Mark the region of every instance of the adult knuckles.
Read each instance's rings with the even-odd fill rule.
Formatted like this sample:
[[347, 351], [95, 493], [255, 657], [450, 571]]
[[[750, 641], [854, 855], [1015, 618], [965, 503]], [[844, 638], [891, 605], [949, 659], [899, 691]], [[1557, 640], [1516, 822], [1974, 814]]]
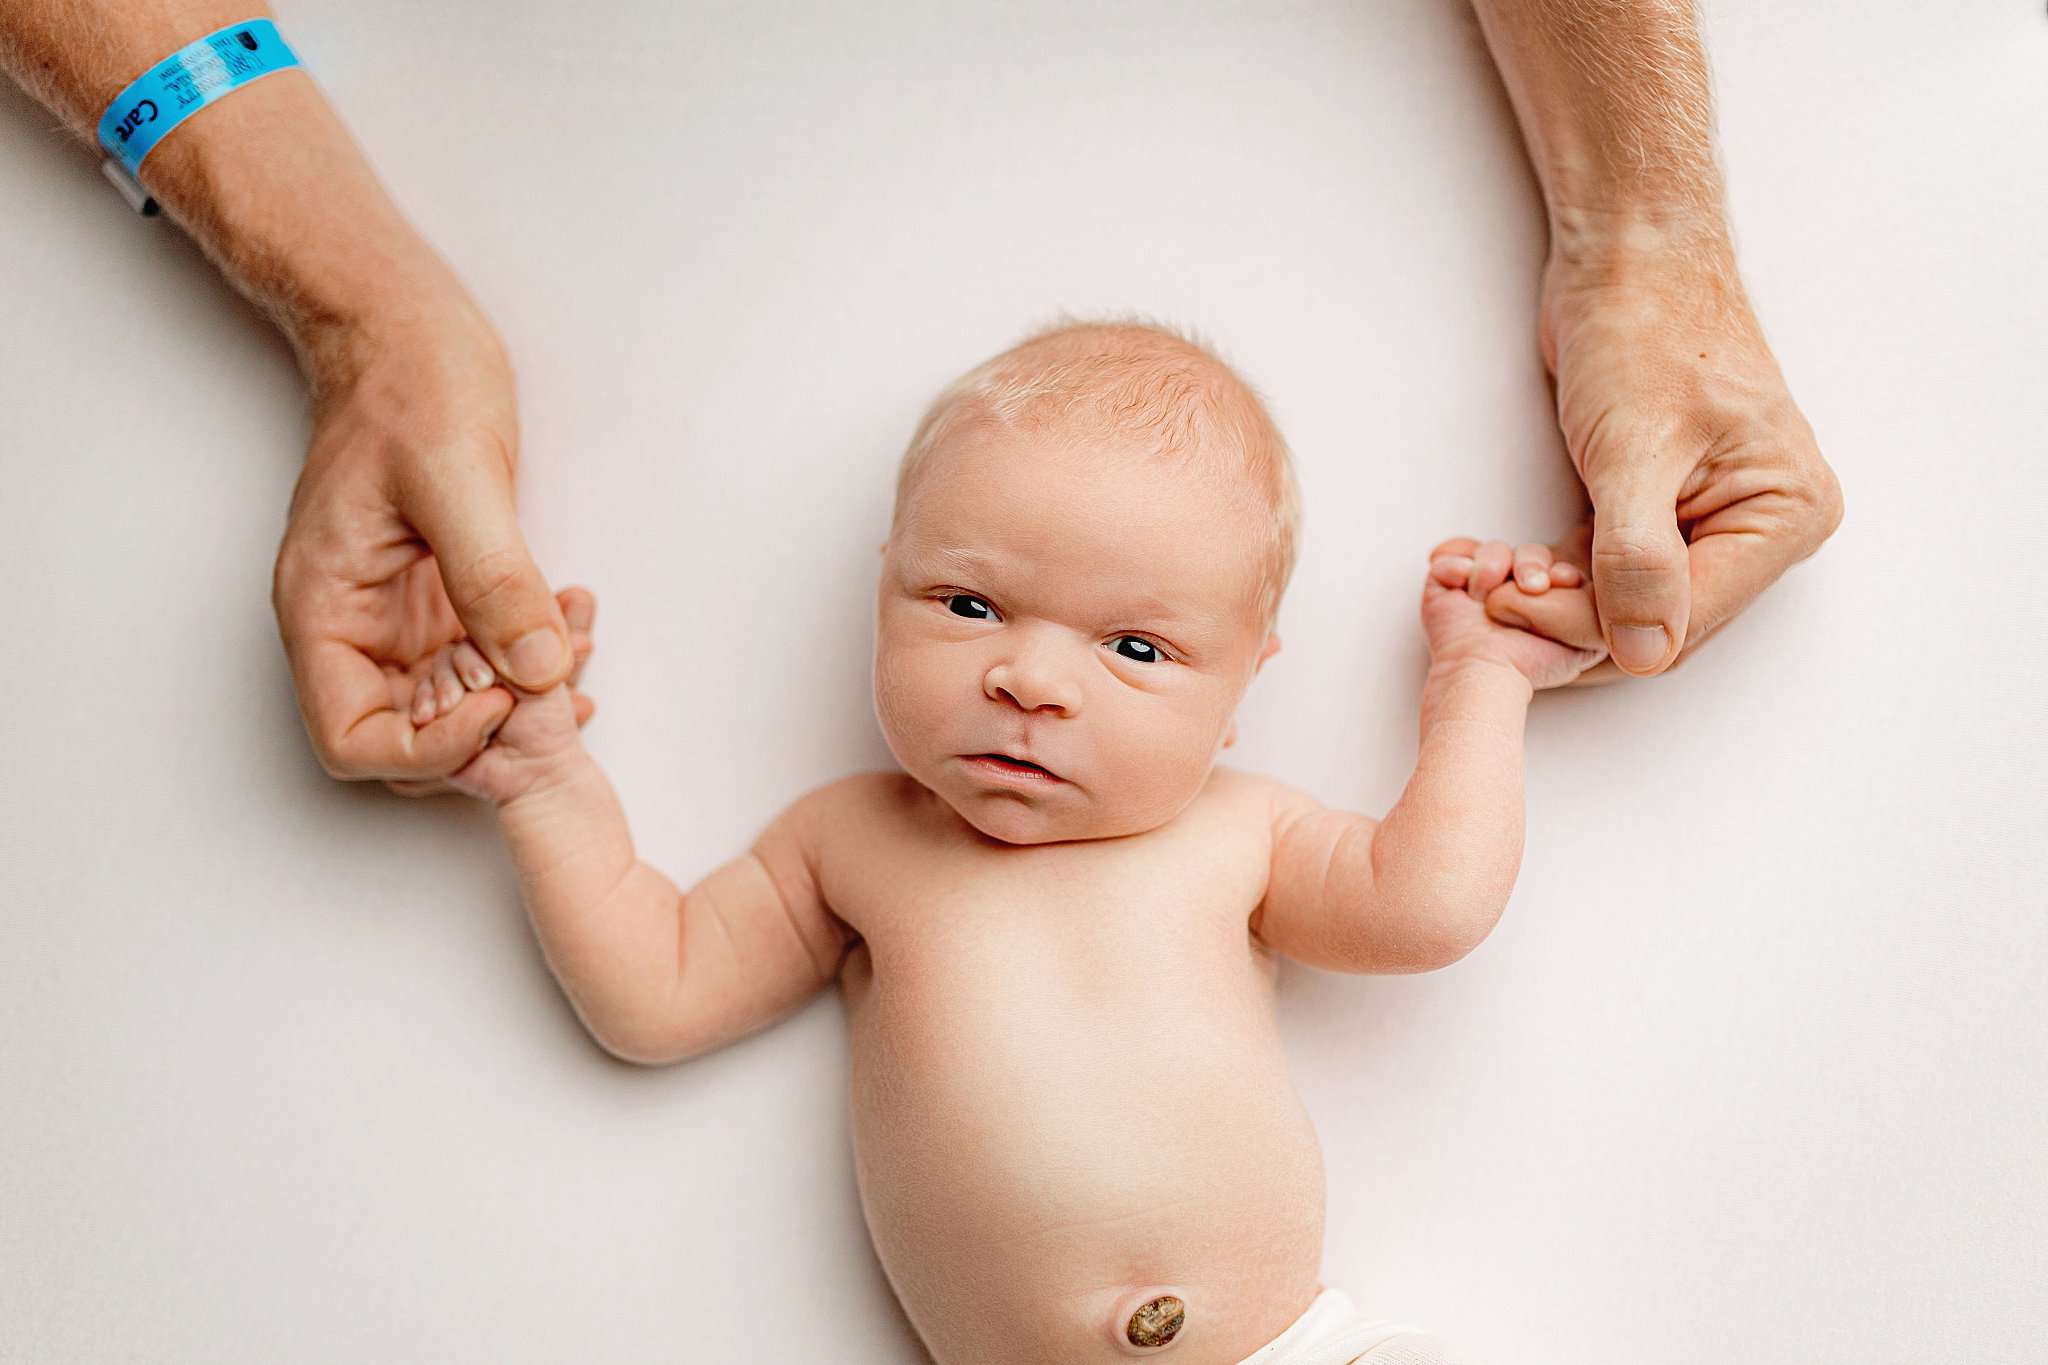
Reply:
[[280, 544], [273, 566], [271, 586], [271, 601], [274, 612], [282, 623], [293, 619], [304, 597], [305, 588], [314, 575], [314, 566], [301, 541], [288, 529]]
[[1839, 529], [1845, 513], [1844, 497], [1839, 479], [1830, 466], [1816, 454], [1796, 495], [1808, 509], [1808, 522], [1813, 534], [1813, 549]]
[[1844, 497], [1838, 476], [1810, 444], [1784, 462], [1780, 468], [1769, 470], [1769, 487], [1758, 500], [1772, 503], [1773, 515], [1779, 528], [1778, 539], [1793, 550], [1798, 559], [1811, 555], [1838, 529], [1845, 515]]

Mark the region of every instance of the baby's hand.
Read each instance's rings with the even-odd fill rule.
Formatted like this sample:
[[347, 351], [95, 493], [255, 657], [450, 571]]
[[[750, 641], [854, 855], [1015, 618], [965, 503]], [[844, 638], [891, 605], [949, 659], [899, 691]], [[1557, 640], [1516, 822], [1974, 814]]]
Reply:
[[1571, 563], [1555, 562], [1548, 545], [1528, 544], [1511, 550], [1505, 542], [1457, 538], [1434, 548], [1422, 603], [1422, 617], [1434, 664], [1446, 665], [1464, 661], [1492, 662], [1515, 668], [1538, 690], [1564, 685], [1605, 657], [1605, 650], [1581, 650], [1529, 631], [1490, 620], [1483, 605], [1486, 595], [1512, 575], [1521, 592], [1587, 592], [1581, 572]]
[[[448, 786], [496, 805], [523, 794], [548, 776], [579, 745], [578, 730], [594, 711], [594, 701], [575, 689], [593, 646], [590, 632], [595, 612], [595, 597], [585, 589], [571, 587], [559, 595], [570, 634], [573, 664], [568, 680], [543, 694], [528, 693], [501, 681], [515, 699], [512, 711], [488, 738], [476, 757], [446, 780]], [[474, 687], [479, 678], [489, 680], [490, 666], [477, 655], [474, 663], [463, 658], [464, 651], [476, 653], [466, 639], [443, 650], [436, 658], [436, 668], [449, 667], [464, 684]], [[415, 706], [416, 725], [423, 706], [428, 721], [440, 703], [442, 679], [436, 677], [434, 692], [423, 691]]]

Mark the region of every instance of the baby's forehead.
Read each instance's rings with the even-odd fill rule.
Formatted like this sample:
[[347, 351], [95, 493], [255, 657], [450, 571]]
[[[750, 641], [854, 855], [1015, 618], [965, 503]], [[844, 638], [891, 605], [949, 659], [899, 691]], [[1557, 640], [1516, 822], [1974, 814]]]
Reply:
[[1246, 461], [1230, 452], [1162, 441], [1155, 435], [1081, 412], [963, 423], [932, 445], [902, 491], [906, 511], [923, 491], [952, 499], [977, 488], [1014, 499], [1029, 489], [1050, 490], [1060, 495], [1032, 500], [1034, 512], [1050, 520], [1089, 522], [1103, 518], [1106, 506], [1162, 506], [1210, 516], [1253, 509], [1265, 501], [1263, 482]]
[[[993, 474], [1091, 483], [1090, 497], [1133, 501], [1222, 494], [1233, 502], [1255, 503], [1264, 500], [1265, 480], [1247, 455], [1217, 442], [1185, 439], [1119, 419], [1119, 415], [1076, 406], [1065, 410], [1024, 411], [1001, 418], [982, 411], [962, 418], [928, 447], [914, 470], [907, 470], [901, 492], [907, 496], [929, 480], [987, 479]], [[1076, 516], [1088, 515], [1087, 505], [1077, 500], [1067, 505]]]
[[935, 578], [1100, 604], [1108, 614], [1201, 617], [1229, 626], [1252, 613], [1264, 564], [1261, 536], [1266, 521], [1259, 489], [1246, 474], [1076, 426], [1019, 424], [966, 431], [934, 448], [901, 507], [892, 536], [910, 570]]
[[[1155, 325], [1135, 321], [1065, 324], [1038, 335], [959, 377], [929, 407], [900, 463], [892, 522], [898, 527], [940, 504], [958, 504], [977, 483], [1035, 505], [1038, 522], [1054, 532], [1128, 518], [1127, 539], [1137, 541], [1151, 511], [1179, 509], [1182, 523], [1162, 528], [1170, 545], [1206, 544], [1210, 552], [1200, 569], [1253, 580], [1261, 618], [1270, 620], [1292, 572], [1299, 502], [1286, 446], [1257, 392], [1204, 344]], [[1029, 496], [1034, 489], [1074, 487], [1067, 501], [1048, 503]]]

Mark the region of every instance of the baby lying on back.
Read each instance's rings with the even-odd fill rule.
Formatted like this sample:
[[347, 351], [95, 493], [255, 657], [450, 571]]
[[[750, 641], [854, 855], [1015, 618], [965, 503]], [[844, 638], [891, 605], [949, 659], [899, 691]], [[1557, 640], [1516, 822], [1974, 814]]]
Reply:
[[[1217, 765], [1247, 685], [1281, 645], [1272, 628], [1295, 555], [1298, 498], [1286, 448], [1255, 392], [1203, 346], [1147, 324], [1063, 325], [983, 364], [938, 397], [904, 456], [876, 596], [874, 710], [901, 771], [858, 773], [803, 796], [742, 855], [683, 890], [637, 858], [615, 792], [580, 740], [569, 687], [527, 695], [455, 784], [495, 806], [549, 965], [591, 1034], [615, 1056], [654, 1066], [694, 1057], [768, 1025], [839, 979], [850, 1025], [852, 1127], [861, 1204], [889, 1281], [938, 1365], [1080, 1365], [1162, 1355], [1181, 1365], [1452, 1361], [1447, 1346], [1402, 1324], [1367, 1317], [1319, 1278], [1326, 1198], [1321, 1150], [1284, 1060], [1272, 1010], [1276, 954], [1354, 974], [1420, 972], [1454, 963], [1487, 935], [1506, 903], [1521, 858], [1523, 721], [1533, 690], [1566, 683], [1599, 657], [1488, 620], [1479, 599], [1507, 574], [1508, 546], [1449, 541], [1433, 555], [1421, 609], [1430, 652], [1415, 773], [1384, 820], [1332, 808], [1276, 780]], [[1585, 591], [1577, 571], [1561, 563], [1523, 588]]]

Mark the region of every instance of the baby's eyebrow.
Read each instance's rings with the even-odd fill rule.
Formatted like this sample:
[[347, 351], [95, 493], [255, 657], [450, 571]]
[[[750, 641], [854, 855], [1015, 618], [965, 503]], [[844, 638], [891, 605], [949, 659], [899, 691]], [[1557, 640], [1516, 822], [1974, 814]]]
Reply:
[[1147, 594], [1116, 603], [1109, 614], [1126, 623], [1143, 624], [1180, 623], [1204, 620], [1206, 614], [1184, 610], [1155, 596]]
[[1003, 562], [998, 558], [967, 547], [939, 546], [935, 547], [921, 547], [910, 556], [910, 561], [918, 570], [927, 574], [949, 572], [971, 577], [985, 577], [999, 572]]

